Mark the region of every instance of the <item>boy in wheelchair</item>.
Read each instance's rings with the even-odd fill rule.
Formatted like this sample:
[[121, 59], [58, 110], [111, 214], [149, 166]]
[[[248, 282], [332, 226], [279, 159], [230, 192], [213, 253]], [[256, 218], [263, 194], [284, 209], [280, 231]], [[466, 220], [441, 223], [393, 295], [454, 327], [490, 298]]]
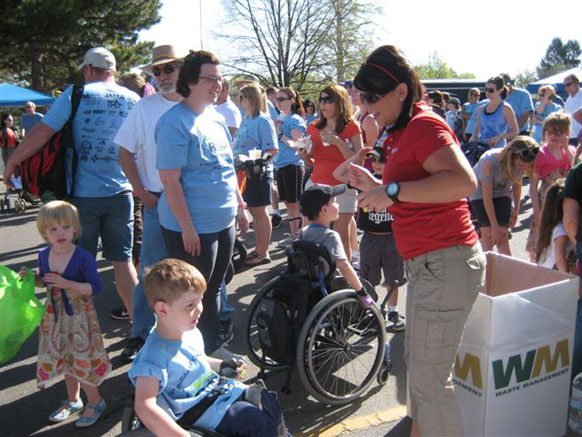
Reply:
[[240, 379], [247, 365], [241, 360], [218, 360], [205, 355], [202, 335], [196, 327], [202, 312], [202, 296], [206, 289], [206, 282], [200, 272], [191, 265], [177, 259], [166, 259], [152, 266], [143, 279], [146, 296], [156, 315], [157, 323], [135, 359], [129, 372], [129, 378], [135, 386], [135, 410], [142, 423], [155, 435], [191, 436], [187, 429], [195, 424], [228, 436], [288, 436], [276, 394], [265, 390], [262, 381], [248, 387], [236, 380], [218, 377], [228, 369]]
[[347, 185], [330, 186], [324, 185], [313, 185], [303, 192], [300, 202], [300, 211], [311, 223], [302, 229], [298, 238], [320, 244], [327, 249], [337, 268], [350, 287], [354, 289], [362, 306], [367, 309], [374, 303], [373, 299], [366, 291], [352, 266], [348, 261], [339, 234], [329, 228], [332, 222], [339, 218], [339, 208], [335, 198], [346, 191]]

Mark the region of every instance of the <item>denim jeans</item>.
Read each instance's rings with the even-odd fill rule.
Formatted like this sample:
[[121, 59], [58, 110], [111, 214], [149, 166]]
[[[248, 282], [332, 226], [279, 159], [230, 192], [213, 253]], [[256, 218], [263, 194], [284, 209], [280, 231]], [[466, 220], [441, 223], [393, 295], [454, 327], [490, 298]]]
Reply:
[[220, 301], [221, 301], [219, 317], [220, 321], [224, 321], [230, 318], [230, 315], [235, 312], [235, 308], [229, 305], [227, 301], [227, 293], [226, 284], [224, 281], [221, 285], [220, 296]]
[[143, 279], [144, 269], [150, 267], [154, 264], [166, 258], [167, 254], [164, 240], [162, 234], [157, 210], [157, 206], [151, 209], [144, 207], [143, 212], [143, 223], [142, 244], [140, 254], [140, 269], [138, 275], [139, 282], [135, 290], [133, 300], [134, 309], [133, 320], [133, 324], [131, 330], [131, 337], [139, 337], [145, 340], [155, 323], [155, 317], [153, 311], [149, 305], [146, 298], [143, 286]]

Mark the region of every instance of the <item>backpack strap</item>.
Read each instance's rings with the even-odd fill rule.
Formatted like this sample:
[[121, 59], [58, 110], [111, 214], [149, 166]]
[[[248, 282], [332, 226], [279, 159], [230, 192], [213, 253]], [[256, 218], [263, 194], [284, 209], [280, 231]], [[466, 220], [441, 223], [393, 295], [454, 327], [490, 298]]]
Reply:
[[69, 118], [63, 129], [63, 136], [65, 140], [66, 147], [68, 148], [67, 155], [71, 157], [70, 178], [70, 186], [67, 191], [67, 196], [72, 197], [74, 192], [74, 186], [77, 167], [77, 155], [74, 141], [73, 124], [84, 90], [84, 85], [74, 85], [72, 90], [71, 99], [71, 113]]

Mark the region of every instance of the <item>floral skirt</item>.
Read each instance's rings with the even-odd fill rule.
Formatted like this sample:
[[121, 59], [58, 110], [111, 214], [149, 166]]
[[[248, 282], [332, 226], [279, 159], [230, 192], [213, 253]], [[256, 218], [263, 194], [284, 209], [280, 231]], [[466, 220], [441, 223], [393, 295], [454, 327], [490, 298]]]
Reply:
[[47, 309], [40, 326], [40, 337], [37, 367], [37, 385], [41, 390], [52, 379], [63, 374], [71, 375], [81, 382], [91, 386], [98, 386], [111, 369], [111, 364], [104, 346], [98, 320], [91, 297], [71, 297], [72, 293], [67, 294], [73, 314], [69, 315], [65, 310], [60, 290], [48, 288], [47, 297]]

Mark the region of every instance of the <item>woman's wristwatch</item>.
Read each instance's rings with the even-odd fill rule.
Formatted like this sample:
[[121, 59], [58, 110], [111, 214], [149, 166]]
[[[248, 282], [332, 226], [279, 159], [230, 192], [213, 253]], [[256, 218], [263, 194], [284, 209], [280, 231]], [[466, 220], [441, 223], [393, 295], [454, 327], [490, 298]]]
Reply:
[[390, 182], [386, 187], [386, 193], [391, 200], [395, 203], [399, 202], [398, 196], [400, 189], [400, 184], [397, 182]]

